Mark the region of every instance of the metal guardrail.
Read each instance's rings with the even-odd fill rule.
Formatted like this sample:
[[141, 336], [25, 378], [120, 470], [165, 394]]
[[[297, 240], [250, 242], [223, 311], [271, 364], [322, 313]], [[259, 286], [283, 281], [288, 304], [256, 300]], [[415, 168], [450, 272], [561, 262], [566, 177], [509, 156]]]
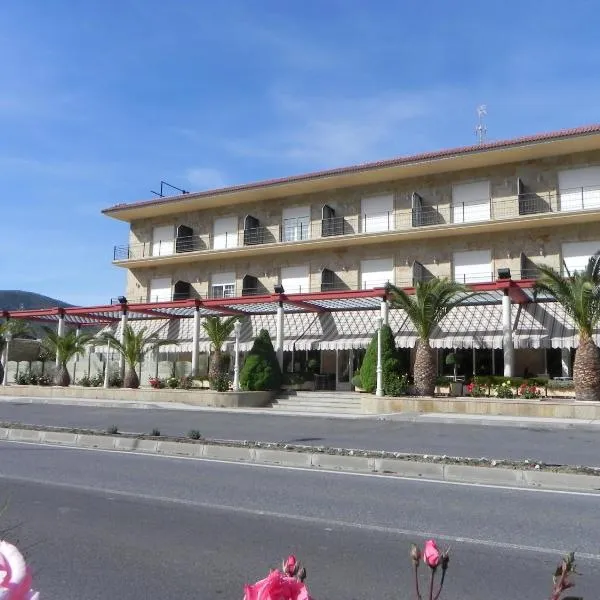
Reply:
[[122, 261], [192, 252], [279, 243], [298, 243], [303, 241], [340, 236], [347, 236], [408, 230], [423, 227], [437, 227], [511, 219], [539, 214], [572, 212], [584, 210], [600, 210], [600, 188], [594, 187], [543, 193], [524, 193], [510, 198], [484, 199], [462, 203], [449, 202], [387, 212], [342, 216], [310, 222], [305, 218], [288, 219], [280, 224], [262, 226], [218, 234], [205, 234], [160, 241], [114, 246], [113, 260]]

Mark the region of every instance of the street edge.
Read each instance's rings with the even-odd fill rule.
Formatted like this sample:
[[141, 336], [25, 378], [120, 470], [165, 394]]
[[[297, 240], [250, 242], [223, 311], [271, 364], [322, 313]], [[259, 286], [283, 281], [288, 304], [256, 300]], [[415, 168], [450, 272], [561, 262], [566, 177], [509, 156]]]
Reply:
[[251, 445], [247, 442], [221, 442], [201, 439], [196, 441], [176, 439], [164, 439], [132, 435], [111, 435], [90, 431], [61, 431], [54, 428], [38, 428], [0, 427], [0, 441], [24, 442], [75, 448], [144, 453], [176, 457], [181, 457], [309, 469], [384, 475], [451, 482], [506, 486], [534, 489], [558, 489], [600, 492], [600, 476], [580, 473], [568, 473], [531, 469], [421, 461], [409, 455], [385, 456], [377, 457], [370, 453], [355, 456], [353, 450], [347, 450], [345, 454], [330, 453], [321, 448], [296, 449], [292, 448], [272, 448], [270, 444], [257, 444]]

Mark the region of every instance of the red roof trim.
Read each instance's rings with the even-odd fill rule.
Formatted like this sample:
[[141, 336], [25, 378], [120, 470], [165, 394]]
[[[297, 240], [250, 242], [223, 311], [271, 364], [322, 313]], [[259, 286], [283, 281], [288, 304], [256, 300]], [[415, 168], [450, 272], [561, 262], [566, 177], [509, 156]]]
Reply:
[[364, 163], [350, 166], [261, 181], [169, 197], [115, 205], [103, 210], [104, 214], [151, 205], [158, 205], [189, 198], [198, 198], [274, 186], [281, 184], [298, 182], [315, 179], [408, 164], [494, 150], [579, 136], [600, 133], [600, 123], [580, 127], [504, 140], [423, 153], [390, 159]]

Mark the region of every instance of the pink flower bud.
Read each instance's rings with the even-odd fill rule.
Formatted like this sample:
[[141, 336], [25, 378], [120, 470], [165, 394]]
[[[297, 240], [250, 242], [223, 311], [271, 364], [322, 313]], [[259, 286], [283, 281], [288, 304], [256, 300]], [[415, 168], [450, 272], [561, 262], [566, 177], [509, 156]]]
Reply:
[[296, 557], [294, 555], [290, 555], [283, 563], [283, 573], [291, 577], [295, 576], [296, 573], [299, 567]]
[[435, 540], [427, 540], [423, 552], [423, 558], [425, 562], [429, 567], [433, 569], [437, 568], [441, 561], [441, 556]]

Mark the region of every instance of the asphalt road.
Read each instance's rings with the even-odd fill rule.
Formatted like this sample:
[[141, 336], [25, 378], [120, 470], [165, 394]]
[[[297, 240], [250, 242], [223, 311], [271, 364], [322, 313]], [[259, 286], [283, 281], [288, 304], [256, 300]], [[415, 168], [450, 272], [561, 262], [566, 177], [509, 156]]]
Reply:
[[597, 518], [600, 495], [505, 489], [287, 469], [0, 442], [0, 490], [11, 499], [8, 513], [1, 518], [3, 527], [13, 528], [8, 535], [18, 537], [28, 553], [43, 600], [103, 600], [109, 597], [133, 599], [160, 598], [196, 599], [240, 598], [243, 584], [260, 578], [287, 553], [295, 552], [308, 566], [310, 590], [317, 599], [413, 598], [407, 550], [411, 541], [421, 542], [431, 535], [453, 548], [445, 599], [485, 598], [489, 600], [548, 597], [551, 573], [561, 551], [574, 548], [580, 555], [577, 594], [589, 600], [596, 598], [600, 583], [600, 524]]
[[207, 438], [278, 442], [364, 449], [503, 459], [527, 459], [557, 464], [600, 466], [600, 429], [580, 427], [558, 429], [540, 425], [523, 427], [493, 426], [458, 423], [434, 423], [365, 419], [344, 419], [256, 414], [160, 409], [110, 408], [3, 402], [0, 406], [0, 420], [29, 424], [104, 429], [114, 425], [124, 432], [150, 433], [155, 427], [164, 435], [185, 436], [190, 429], [197, 429]]

